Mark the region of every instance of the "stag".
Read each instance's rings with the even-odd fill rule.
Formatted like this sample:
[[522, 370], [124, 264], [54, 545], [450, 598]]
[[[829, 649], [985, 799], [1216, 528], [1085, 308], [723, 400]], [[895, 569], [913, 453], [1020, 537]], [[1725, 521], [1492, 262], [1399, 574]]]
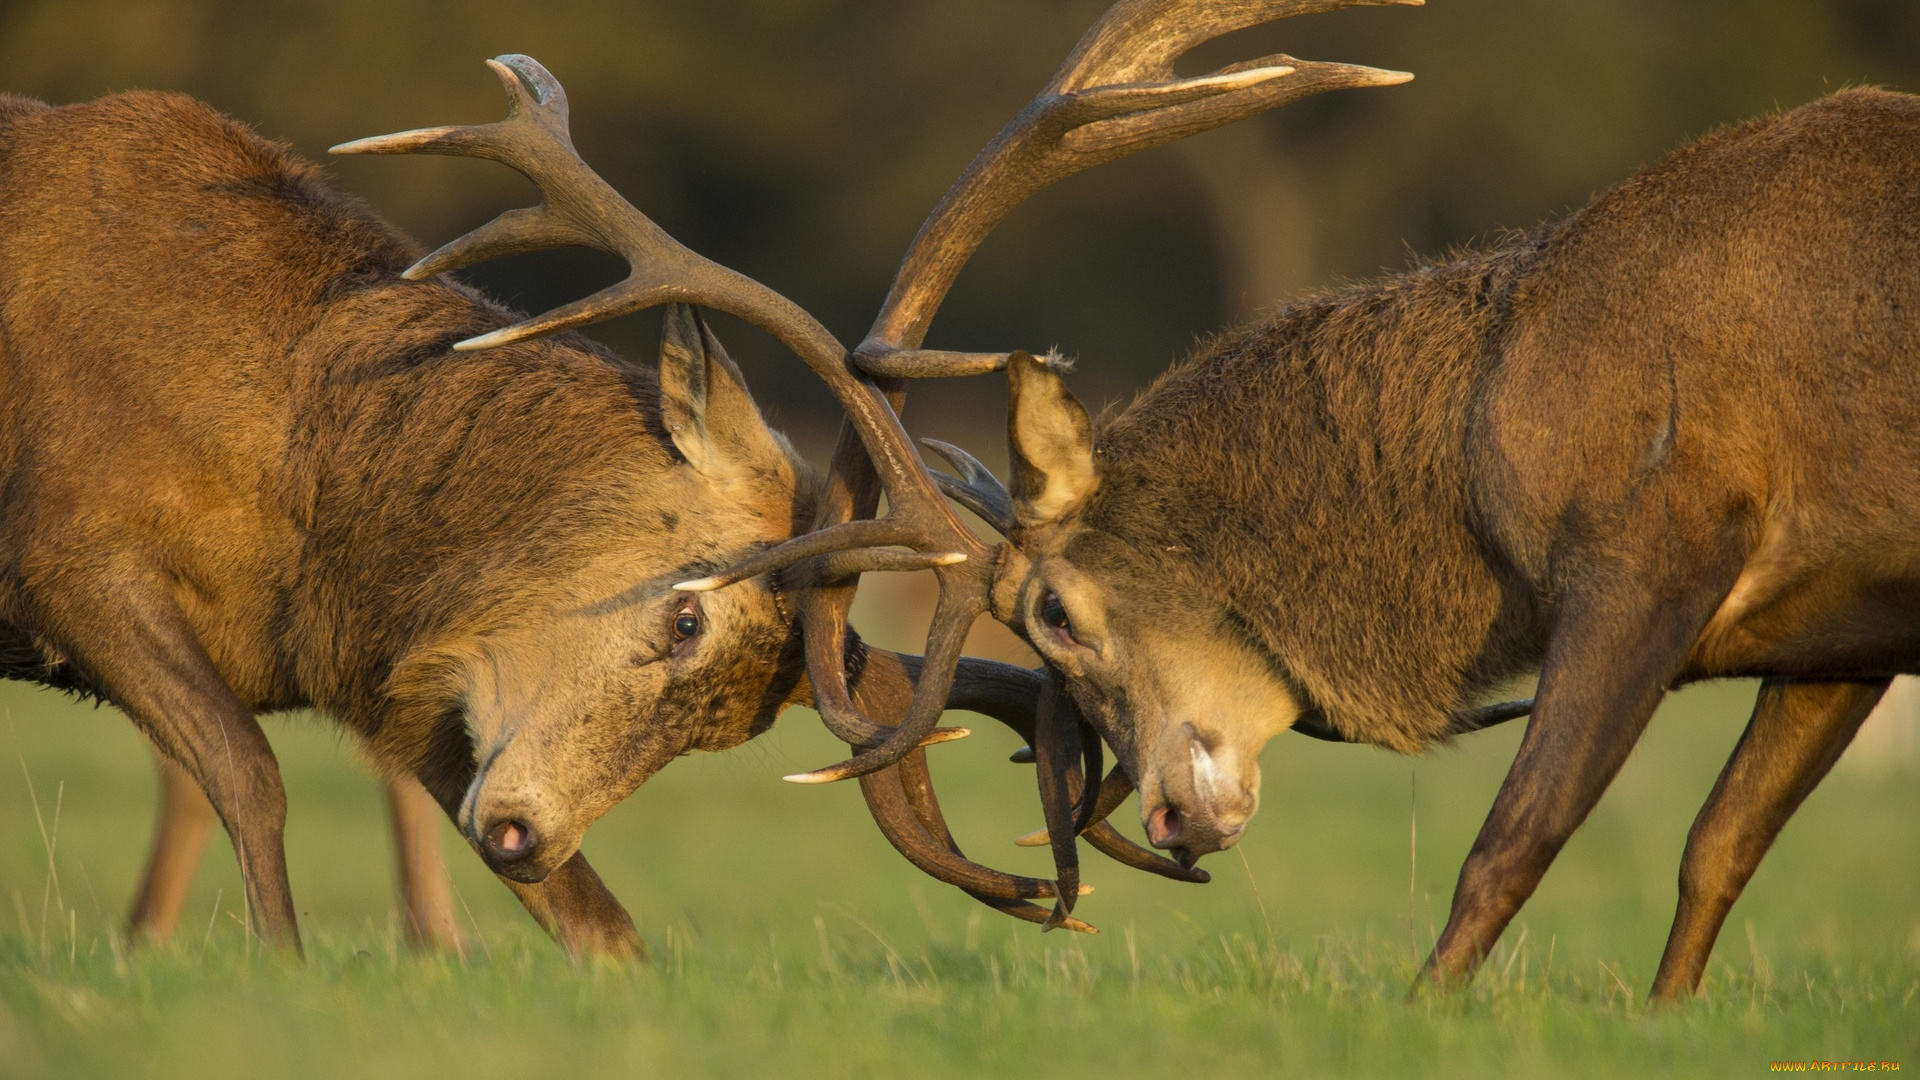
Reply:
[[[58, 109], [18, 97], [0, 98], [0, 394], [8, 417], [0, 429], [0, 672], [116, 704], [202, 793], [229, 832], [242, 872], [249, 926], [267, 942], [299, 947], [283, 849], [285, 790], [257, 714], [310, 705], [340, 721], [381, 775], [424, 788], [540, 924], [576, 953], [639, 955], [634, 924], [578, 851], [585, 828], [676, 755], [730, 747], [765, 729], [785, 704], [812, 700], [782, 584], [770, 574], [721, 596], [693, 597], [670, 586], [791, 536], [821, 500], [821, 481], [762, 420], [731, 361], [692, 307], [669, 310], [657, 377], [574, 335], [462, 356], [454, 343], [499, 331], [517, 318], [417, 261], [414, 245], [323, 184], [312, 166], [184, 96], [136, 92]], [[565, 139], [565, 99], [543, 70], [498, 68], [516, 109], [507, 123], [456, 133], [471, 145], [514, 145], [530, 132], [548, 140], [527, 167], [549, 190], [552, 212], [592, 212], [563, 198], [578, 163]], [[944, 677], [939, 701], [1001, 714], [1030, 732], [1036, 676], [1020, 669], [971, 663]], [[919, 664], [841, 637], [839, 678], [870, 714], [895, 718]], [[965, 731], [923, 732], [904, 761], [870, 779], [876, 809], [945, 832], [918, 747]], [[156, 930], [199, 848], [190, 831], [161, 831], [141, 909]], [[930, 859], [987, 874], [973, 884], [1016, 909], [1054, 885], [975, 869], [944, 844]]]
[[[1102, 819], [1129, 790], [1118, 770], [1097, 786], [1085, 782], [1101, 767], [1100, 741], [1036, 672], [960, 657], [969, 626], [987, 607], [997, 553], [961, 523], [945, 493], [964, 494], [963, 485], [927, 470], [899, 422], [906, 377], [1001, 370], [1015, 354], [922, 349], [934, 313], [968, 257], [1007, 211], [1044, 184], [1096, 163], [1322, 90], [1405, 81], [1403, 73], [1274, 57], [1193, 79], [1171, 79], [1172, 52], [1155, 61], [1103, 52], [1098, 30], [1077, 49], [1056, 81], [958, 180], [929, 217], [905, 257], [871, 333], [852, 351], [791, 300], [682, 246], [605, 184], [576, 154], [568, 133], [566, 94], [557, 80], [529, 56], [508, 55], [489, 62], [509, 91], [508, 120], [486, 126], [430, 128], [344, 143], [335, 153], [446, 154], [492, 159], [524, 173], [542, 191], [541, 205], [511, 211], [418, 261], [404, 275], [418, 281], [504, 255], [569, 245], [593, 247], [628, 263], [627, 279], [561, 308], [451, 344], [458, 353], [494, 349], [662, 304], [686, 304], [726, 312], [769, 333], [818, 374], [847, 413], [830, 468], [812, 504], [812, 531], [739, 562], [710, 558], [719, 571], [673, 584], [676, 594], [694, 598], [776, 575], [794, 610], [806, 672], [798, 690], [832, 732], [858, 751], [846, 761], [786, 778], [807, 784], [857, 778], [870, 810], [888, 840], [917, 867], [1010, 915], [1057, 929], [1094, 930], [1070, 914], [1083, 891], [1071, 842], [1055, 848], [1057, 877], [1051, 881], [1004, 874], [968, 861], [953, 840], [935, 796], [922, 747], [966, 732], [935, 727], [946, 708], [970, 708], [1007, 724], [1041, 750], [1043, 790], [1077, 802], [1077, 835], [1121, 863], [1180, 880], [1205, 882], [1208, 875], [1137, 846]], [[846, 622], [860, 574], [875, 571], [933, 570], [942, 590], [928, 635], [926, 661], [865, 648]], [[1127, 0], [1104, 21], [1169, 20], [1166, 32], [1180, 35], [1179, 15]], [[1073, 146], [1065, 160], [1050, 156], [1047, 140], [1063, 138]], [[1263, 20], [1249, 9], [1233, 17], [1243, 27]], [[1029, 901], [1057, 897], [1051, 911]], [[872, 517], [884, 492], [888, 513]]]
[[[1904, 362], [1920, 348], [1920, 100], [1864, 88], [1720, 131], [1670, 156], [1566, 219], [1492, 248], [1288, 306], [1265, 323], [1228, 334], [1096, 424], [1049, 361], [1021, 353], [955, 356], [918, 348], [937, 300], [989, 227], [1036, 188], [1083, 168], [1328, 88], [1405, 82], [1404, 74], [1270, 57], [1183, 80], [1171, 65], [1195, 44], [1271, 19], [1356, 5], [1348, 0], [1121, 0], [1090, 30], [1046, 89], [977, 157], [921, 232], [885, 309], [850, 361], [900, 398], [903, 379], [1008, 371], [1011, 492], [961, 449], [930, 442], [961, 474], [932, 479], [1007, 537], [995, 547], [956, 536], [933, 635], [990, 610], [1048, 661], [1033, 750], [1060, 884], [1054, 926], [1076, 896], [1074, 841], [1138, 789], [1148, 839], [1187, 865], [1238, 840], [1257, 807], [1260, 748], [1282, 730], [1406, 751], [1530, 714], [1514, 764], [1462, 869], [1447, 926], [1422, 970], [1421, 985], [1456, 986], [1469, 978], [1626, 758], [1666, 690], [1696, 679], [1761, 677], [1754, 714], [1688, 836], [1676, 919], [1651, 992], [1659, 1000], [1693, 992], [1724, 918], [1785, 821], [1831, 767], [1894, 674], [1920, 671], [1914, 620], [1920, 565], [1901, 555], [1920, 509], [1904, 435], [1920, 402]], [[871, 494], [830, 494], [812, 532], [682, 589], [711, 592], [781, 567], [887, 541], [925, 552], [949, 534], [896, 527], [913, 448], [896, 437], [881, 476], [893, 510], [875, 523]], [[794, 781], [830, 781], [887, 766], [933, 721], [920, 701], [887, 742]], [[811, 650], [843, 626], [847, 583], [818, 585], [802, 601]], [[1537, 671], [1534, 700], [1480, 705], [1501, 683]], [[922, 693], [940, 686], [950, 653], [931, 642]], [[1082, 714], [1121, 761], [1096, 787], [1099, 748]], [[833, 678], [823, 654], [809, 658], [816, 685]]]
[[[1515, 760], [1460, 874], [1448, 922], [1423, 968], [1421, 985], [1453, 987], [1468, 979], [1610, 782], [1669, 688], [1706, 678], [1762, 678], [1752, 717], [1692, 828], [1680, 869], [1678, 912], [1651, 991], [1661, 1000], [1693, 993], [1725, 916], [1785, 822], [1835, 762], [1894, 675], [1920, 671], [1920, 561], [1905, 553], [1920, 522], [1920, 463], [1906, 434], [1920, 419], [1920, 98], [1862, 88], [1716, 132], [1665, 158], [1569, 217], [1488, 249], [1301, 301], [1210, 344], [1120, 410], [1096, 420], [1070, 393], [1058, 364], [1016, 353], [1009, 360], [1011, 491], [958, 450], [943, 450], [963, 471], [946, 486], [1005, 533], [990, 584], [992, 612], [1035, 646], [1053, 674], [1050, 709], [1077, 708], [1116, 750], [1151, 842], [1187, 863], [1237, 842], [1258, 805], [1260, 748], [1285, 730], [1407, 751], [1531, 712]], [[1122, 76], [1159, 75], [1193, 41], [1261, 19], [1344, 4], [1163, 2], [1121, 3], [1076, 55], [1139, 58]], [[1088, 799], [1043, 780], [1055, 850], [1119, 799]], [[1088, 135], [1032, 125], [1002, 139], [1052, 139], [1040, 161], [1072, 161]], [[1532, 701], [1481, 706], [1506, 681], [1536, 672]], [[1044, 173], [1013, 152], [992, 163]], [[967, 373], [958, 363], [901, 374]]]
[[[846, 411], [846, 420], [807, 532], [720, 571], [674, 584], [686, 596], [710, 595], [779, 573], [795, 606], [812, 703], [829, 729], [857, 751], [845, 761], [786, 778], [804, 784], [856, 778], [884, 834], [915, 865], [1009, 914], [1054, 928], [1093, 929], [1070, 914], [1080, 886], [1075, 837], [1127, 865], [1184, 881], [1206, 881], [1206, 873], [1134, 845], [1104, 820], [1133, 790], [1127, 758], [1096, 784], [1104, 760], [1100, 736], [1077, 712], [1058, 675], [976, 667], [959, 656], [971, 623], [989, 609], [1025, 637], [1026, 623], [1008, 616], [1006, 560], [1019, 552], [978, 538], [955, 514], [947, 496], [1004, 525], [1006, 499], [962, 450], [935, 444], [965, 475], [938, 476], [927, 468], [897, 418], [909, 378], [1023, 370], [1035, 362], [1025, 353], [960, 352], [922, 347], [937, 309], [972, 253], [1006, 214], [1035, 191], [1083, 169], [1327, 90], [1403, 83], [1407, 73], [1273, 55], [1197, 77], [1176, 77], [1173, 61], [1199, 43], [1288, 14], [1421, 0], [1120, 0], [1083, 38], [1045, 89], [985, 147], [943, 197], [913, 240], [868, 336], [851, 351], [793, 301], [687, 250], [605, 185], [575, 156], [567, 136], [564, 92], [551, 75], [525, 56], [494, 60], [514, 102], [509, 122], [486, 128], [434, 128], [348, 143], [337, 152], [461, 154], [500, 160], [534, 179], [547, 199], [538, 207], [510, 212], [422, 260], [407, 275], [422, 277], [537, 248], [582, 244], [621, 257], [631, 269], [626, 280], [559, 309], [453, 345], [456, 350], [486, 350], [669, 302], [726, 311], [766, 331], [815, 371]], [[1054, 881], [1010, 877], [966, 861], [945, 827], [921, 750], [947, 706], [974, 699], [1033, 744], [1056, 868]], [[867, 570], [932, 570], [941, 590], [927, 638], [926, 657], [889, 660], [907, 673], [879, 692], [859, 693], [858, 640], [846, 622], [859, 575]], [[1055, 896], [1051, 911], [1027, 901]], [[888, 512], [874, 517], [883, 493]]]

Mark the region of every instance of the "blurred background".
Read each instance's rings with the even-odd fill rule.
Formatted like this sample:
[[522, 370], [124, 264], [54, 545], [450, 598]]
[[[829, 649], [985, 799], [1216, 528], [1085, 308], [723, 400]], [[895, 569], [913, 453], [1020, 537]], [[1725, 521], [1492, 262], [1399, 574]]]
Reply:
[[[1920, 92], [1920, 6], [1908, 0], [1435, 0], [1424, 8], [1369, 8], [1291, 19], [1214, 42], [1182, 62], [1190, 74], [1271, 52], [1410, 70], [1418, 79], [1402, 87], [1331, 94], [1069, 179], [1011, 215], [973, 261], [936, 324], [929, 343], [950, 348], [1058, 348], [1082, 360], [1077, 389], [1094, 403], [1123, 399], [1208, 332], [1320, 285], [1369, 276], [1564, 214], [1688, 138], [1719, 125], [1863, 82]], [[541, 4], [404, 0], [9, 0], [0, 6], [0, 87], [60, 104], [136, 87], [191, 92], [318, 160], [337, 141], [416, 126], [489, 121], [503, 114], [503, 95], [481, 59], [509, 51], [536, 55], [568, 86], [579, 150], [620, 192], [690, 246], [795, 298], [845, 341], [859, 340], [917, 224], [968, 159], [1046, 80], [1104, 0], [550, 0]], [[332, 176], [414, 237], [435, 245], [528, 198], [530, 189], [505, 167], [460, 159], [331, 159]], [[808, 375], [751, 330], [729, 334], [768, 410], [809, 447], [829, 438], [834, 420]], [[530, 309], [575, 297], [620, 271], [595, 257], [562, 254], [475, 269], [472, 280]], [[985, 416], [993, 379], [914, 394], [913, 421], [930, 429]], [[633, 357], [650, 355], [655, 325], [639, 315], [599, 331]]]
[[[1192, 74], [1271, 51], [1415, 71], [1411, 85], [1314, 97], [1262, 118], [1073, 177], [1013, 213], [972, 261], [928, 339], [936, 348], [1058, 348], [1081, 361], [1072, 384], [1092, 406], [1123, 401], [1210, 331], [1321, 286], [1375, 275], [1568, 212], [1669, 149], [1715, 126], [1865, 82], [1920, 93], [1920, 5], [1903, 0], [1434, 0], [1424, 8], [1365, 9], [1289, 20], [1212, 43], [1183, 62]], [[240, 2], [236, 0], [5, 0], [0, 5], [0, 89], [64, 103], [135, 87], [188, 91], [320, 160], [329, 144], [403, 128], [498, 119], [505, 99], [480, 60], [506, 51], [534, 54], [568, 86], [580, 152], [629, 199], [692, 248], [763, 281], [807, 307], [844, 341], [859, 340], [918, 222], [977, 148], [1041, 85], [1104, 4], [1099, 0], [652, 0]], [[1198, 920], [1306, 941], [1336, 925], [1429, 943], [1460, 859], [1511, 753], [1513, 731], [1414, 761], [1283, 737], [1269, 750], [1267, 807], [1242, 852], [1218, 857], [1210, 891], [1100, 874], [1105, 919], [1183, 933]], [[857, 938], [836, 910], [912, 936], [970, 923], [965, 898], [917, 879], [862, 823], [851, 792], [795, 789], [772, 779], [836, 753], [816, 726], [796, 717], [742, 752], [677, 764], [596, 830], [587, 847], [658, 946], [662, 927], [771, 926], [804, 936], [818, 911]], [[47, 938], [50, 863], [59, 865], [77, 925], [111, 926], [136, 874], [152, 779], [125, 721], [16, 686], [3, 699], [24, 783], [1, 784], [0, 895], [10, 890], [23, 933]], [[1560, 946], [1621, 914], [1631, 979], [1644, 988], [1663, 937], [1684, 829], [1745, 718], [1750, 687], [1690, 691], [1656, 730], [1524, 918], [1559, 919]], [[1891, 941], [1920, 954], [1913, 870], [1861, 855], [1916, 849], [1913, 729], [1889, 725], [1857, 771], [1817, 794], [1735, 917], [1775, 915], [1781, 934], [1847, 949]], [[352, 935], [363, 919], [391, 933], [377, 797], [323, 723], [280, 724], [295, 816], [290, 843], [303, 916]], [[533, 198], [530, 186], [499, 165], [441, 158], [326, 159], [336, 183], [430, 246]], [[1038, 823], [1026, 771], [1002, 764], [1009, 738], [988, 733], [952, 749], [954, 809], [982, 856], [1037, 871], [1044, 863], [1004, 842]], [[755, 331], [721, 327], [773, 422], [821, 461], [838, 419], [808, 374]], [[618, 278], [622, 268], [598, 256], [564, 251], [477, 267], [468, 279], [522, 307], [542, 310]], [[915, 390], [907, 421], [1003, 465], [1001, 385], [992, 378]], [[887, 616], [924, 585], [874, 579], [859, 618], [870, 638], [912, 648], [910, 628]], [[449, 852], [479, 926], [525, 926], [510, 902], [462, 851]], [[227, 930], [237, 885], [222, 843], [196, 909], [208, 933]], [[641, 314], [592, 331], [636, 360], [650, 359], [658, 320]], [[1839, 905], [1792, 887], [1809, 866], [1864, 867]], [[1406, 864], [1417, 806], [1418, 875]], [[982, 651], [1019, 655], [989, 630]]]

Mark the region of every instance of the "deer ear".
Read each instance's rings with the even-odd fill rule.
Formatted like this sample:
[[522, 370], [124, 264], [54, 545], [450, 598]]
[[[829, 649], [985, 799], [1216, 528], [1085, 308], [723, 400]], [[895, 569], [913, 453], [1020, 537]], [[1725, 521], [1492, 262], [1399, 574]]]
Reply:
[[715, 480], [730, 481], [761, 472], [790, 468], [791, 459], [783, 441], [767, 426], [744, 384], [744, 379], [696, 308], [676, 303], [666, 309], [660, 352], [660, 403], [663, 422], [676, 448], [695, 470]]
[[1086, 411], [1065, 384], [1054, 364], [1023, 352], [1013, 352], [1009, 360], [1009, 438], [1013, 499], [1017, 523], [1026, 528], [1061, 521], [1078, 510], [1099, 486], [1094, 462], [1091, 421]]

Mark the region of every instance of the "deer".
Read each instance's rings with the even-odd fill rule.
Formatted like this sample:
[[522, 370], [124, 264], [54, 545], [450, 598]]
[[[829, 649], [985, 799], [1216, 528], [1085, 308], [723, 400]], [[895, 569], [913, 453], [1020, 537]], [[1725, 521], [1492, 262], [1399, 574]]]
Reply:
[[[284, 857], [285, 790], [258, 716], [308, 706], [339, 722], [394, 795], [404, 858], [423, 871], [421, 789], [544, 929], [572, 953], [627, 961], [645, 956], [634, 922], [579, 851], [587, 827], [678, 755], [729, 748], [765, 730], [786, 705], [814, 701], [793, 604], [812, 578], [896, 568], [901, 559], [855, 553], [704, 598], [671, 587], [800, 533], [832, 488], [766, 422], [690, 294], [670, 296], [657, 371], [631, 364], [581, 335], [501, 341], [524, 320], [447, 276], [448, 252], [477, 250], [471, 237], [429, 255], [324, 181], [314, 165], [183, 95], [136, 91], [63, 107], [0, 96], [0, 479], [0, 673], [115, 705], [145, 735], [173, 773], [134, 925], [164, 937], [206, 833], [200, 797], [226, 828], [242, 872], [248, 937], [297, 953], [300, 939]], [[502, 216], [516, 228], [562, 216], [577, 233], [623, 205], [572, 152], [561, 87], [530, 59], [492, 63], [510, 97], [507, 121], [433, 135], [522, 168], [548, 196], [541, 208]], [[920, 658], [870, 648], [845, 629], [835, 640], [834, 687], [885, 731], [937, 681], [935, 708], [973, 708], [1031, 733], [1041, 676], [1009, 665], [969, 661], [924, 680]], [[934, 800], [923, 747], [968, 734], [939, 727], [861, 783], [883, 833], [906, 854], [1002, 910], [1039, 921], [1057, 882], [997, 873], [964, 859]], [[879, 401], [867, 377], [847, 369], [842, 391], [858, 405]], [[875, 439], [876, 413], [849, 424], [854, 446]], [[405, 133], [357, 144], [370, 152], [419, 140]], [[751, 282], [708, 263], [744, 296]]]
[[[963, 170], [915, 234], [866, 338], [850, 349], [800, 306], [766, 286], [687, 249], [595, 175], [571, 147], [566, 91], [545, 67], [518, 53], [489, 61], [509, 93], [509, 119], [493, 125], [425, 128], [341, 144], [334, 153], [443, 154], [490, 159], [518, 170], [541, 190], [541, 204], [507, 212], [416, 262], [404, 276], [421, 280], [501, 256], [563, 246], [590, 247], [625, 261], [628, 277], [563, 307], [451, 344], [463, 353], [505, 348], [667, 303], [727, 313], [767, 333], [818, 376], [845, 411], [840, 436], [806, 521], [794, 521], [794, 535], [735, 562], [714, 557], [709, 573], [670, 583], [672, 594], [695, 599], [774, 579], [793, 610], [805, 700], [855, 753], [843, 761], [784, 777], [802, 785], [856, 780], [881, 833], [916, 867], [1006, 914], [1053, 929], [1096, 932], [1072, 912], [1081, 894], [1077, 839], [1128, 867], [1191, 883], [1210, 880], [1191, 858], [1172, 859], [1135, 844], [1106, 820], [1136, 787], [1125, 741], [1079, 714], [1058, 669], [1029, 670], [962, 656], [971, 624], [989, 611], [1025, 639], [1029, 628], [1008, 613], [1006, 576], [1023, 556], [1008, 542], [989, 543], [960, 520], [957, 504], [1006, 530], [1008, 500], [981, 465], [956, 446], [929, 441], [962, 475], [930, 470], [899, 420], [910, 379], [1027, 370], [1032, 354], [927, 348], [924, 341], [940, 305], [969, 258], [1004, 216], [1034, 192], [1078, 171], [1328, 90], [1404, 83], [1408, 73], [1274, 55], [1194, 77], [1176, 76], [1172, 62], [1197, 44], [1286, 14], [1414, 0], [1118, 0], [1082, 38], [1053, 79]], [[947, 708], [970, 708], [1027, 738], [1045, 812], [1056, 872], [1051, 880], [1010, 875], [971, 862], [953, 839], [934, 791], [924, 748], [966, 732], [937, 726]], [[866, 648], [847, 621], [861, 575], [869, 571], [931, 571], [939, 590], [922, 657]], [[1102, 778], [1103, 740], [1114, 743], [1123, 760]], [[1513, 714], [1513, 705], [1475, 711], [1483, 725]]]
[[[939, 572], [954, 621], [989, 612], [1034, 647], [1047, 665], [1032, 752], [1061, 885], [1056, 918], [1073, 904], [1074, 840], [1136, 791], [1147, 840], [1186, 866], [1239, 840], [1258, 807], [1260, 749], [1283, 731], [1410, 752], [1526, 715], [1517, 755], [1460, 873], [1448, 919], [1414, 987], [1448, 991], [1466, 983], [1611, 781], [1668, 689], [1704, 679], [1761, 678], [1752, 717], [1688, 835], [1675, 918], [1650, 994], [1668, 1002], [1696, 992], [1721, 924], [1780, 829], [1836, 761], [1893, 676], [1920, 671], [1920, 560], [1909, 554], [1920, 517], [1920, 465], [1903, 434], [1920, 414], [1911, 367], [1920, 338], [1920, 98], [1863, 87], [1717, 131], [1682, 148], [1560, 221], [1372, 282], [1312, 295], [1211, 341], [1122, 407], [1096, 418], [1072, 395], [1061, 361], [1017, 351], [987, 358], [917, 351], [925, 322], [883, 315], [852, 361], [871, 375], [899, 380], [1004, 371], [1009, 387], [1007, 484], [958, 447], [927, 443], [956, 469], [933, 482], [1002, 535]], [[978, 156], [945, 203], [962, 225], [931, 219], [914, 250], [948, 266], [1027, 193], [1082, 168], [1329, 88], [1404, 83], [1409, 75], [1270, 57], [1183, 79], [1172, 63], [1196, 44], [1273, 18], [1356, 6], [1346, 0], [1121, 0], [1086, 34], [1049, 86]], [[719, 591], [773, 568], [870, 542], [877, 525], [851, 514], [684, 589]], [[1505, 683], [1537, 675], [1533, 699], [1490, 703]], [[1095, 785], [1101, 740], [1120, 763]], [[839, 780], [843, 767], [789, 779]]]

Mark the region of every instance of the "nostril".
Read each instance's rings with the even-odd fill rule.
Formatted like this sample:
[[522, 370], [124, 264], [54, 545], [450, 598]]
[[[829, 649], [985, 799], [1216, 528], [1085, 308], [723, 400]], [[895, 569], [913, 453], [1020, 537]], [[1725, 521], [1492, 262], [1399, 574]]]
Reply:
[[1149, 816], [1147, 824], [1150, 843], [1157, 847], [1165, 849], [1178, 840], [1182, 831], [1183, 822], [1181, 813], [1174, 807], [1164, 805], [1154, 809]]
[[537, 843], [535, 835], [530, 827], [519, 821], [508, 819], [497, 822], [487, 831], [485, 839], [490, 852], [498, 859], [508, 861], [523, 859], [531, 855]]

